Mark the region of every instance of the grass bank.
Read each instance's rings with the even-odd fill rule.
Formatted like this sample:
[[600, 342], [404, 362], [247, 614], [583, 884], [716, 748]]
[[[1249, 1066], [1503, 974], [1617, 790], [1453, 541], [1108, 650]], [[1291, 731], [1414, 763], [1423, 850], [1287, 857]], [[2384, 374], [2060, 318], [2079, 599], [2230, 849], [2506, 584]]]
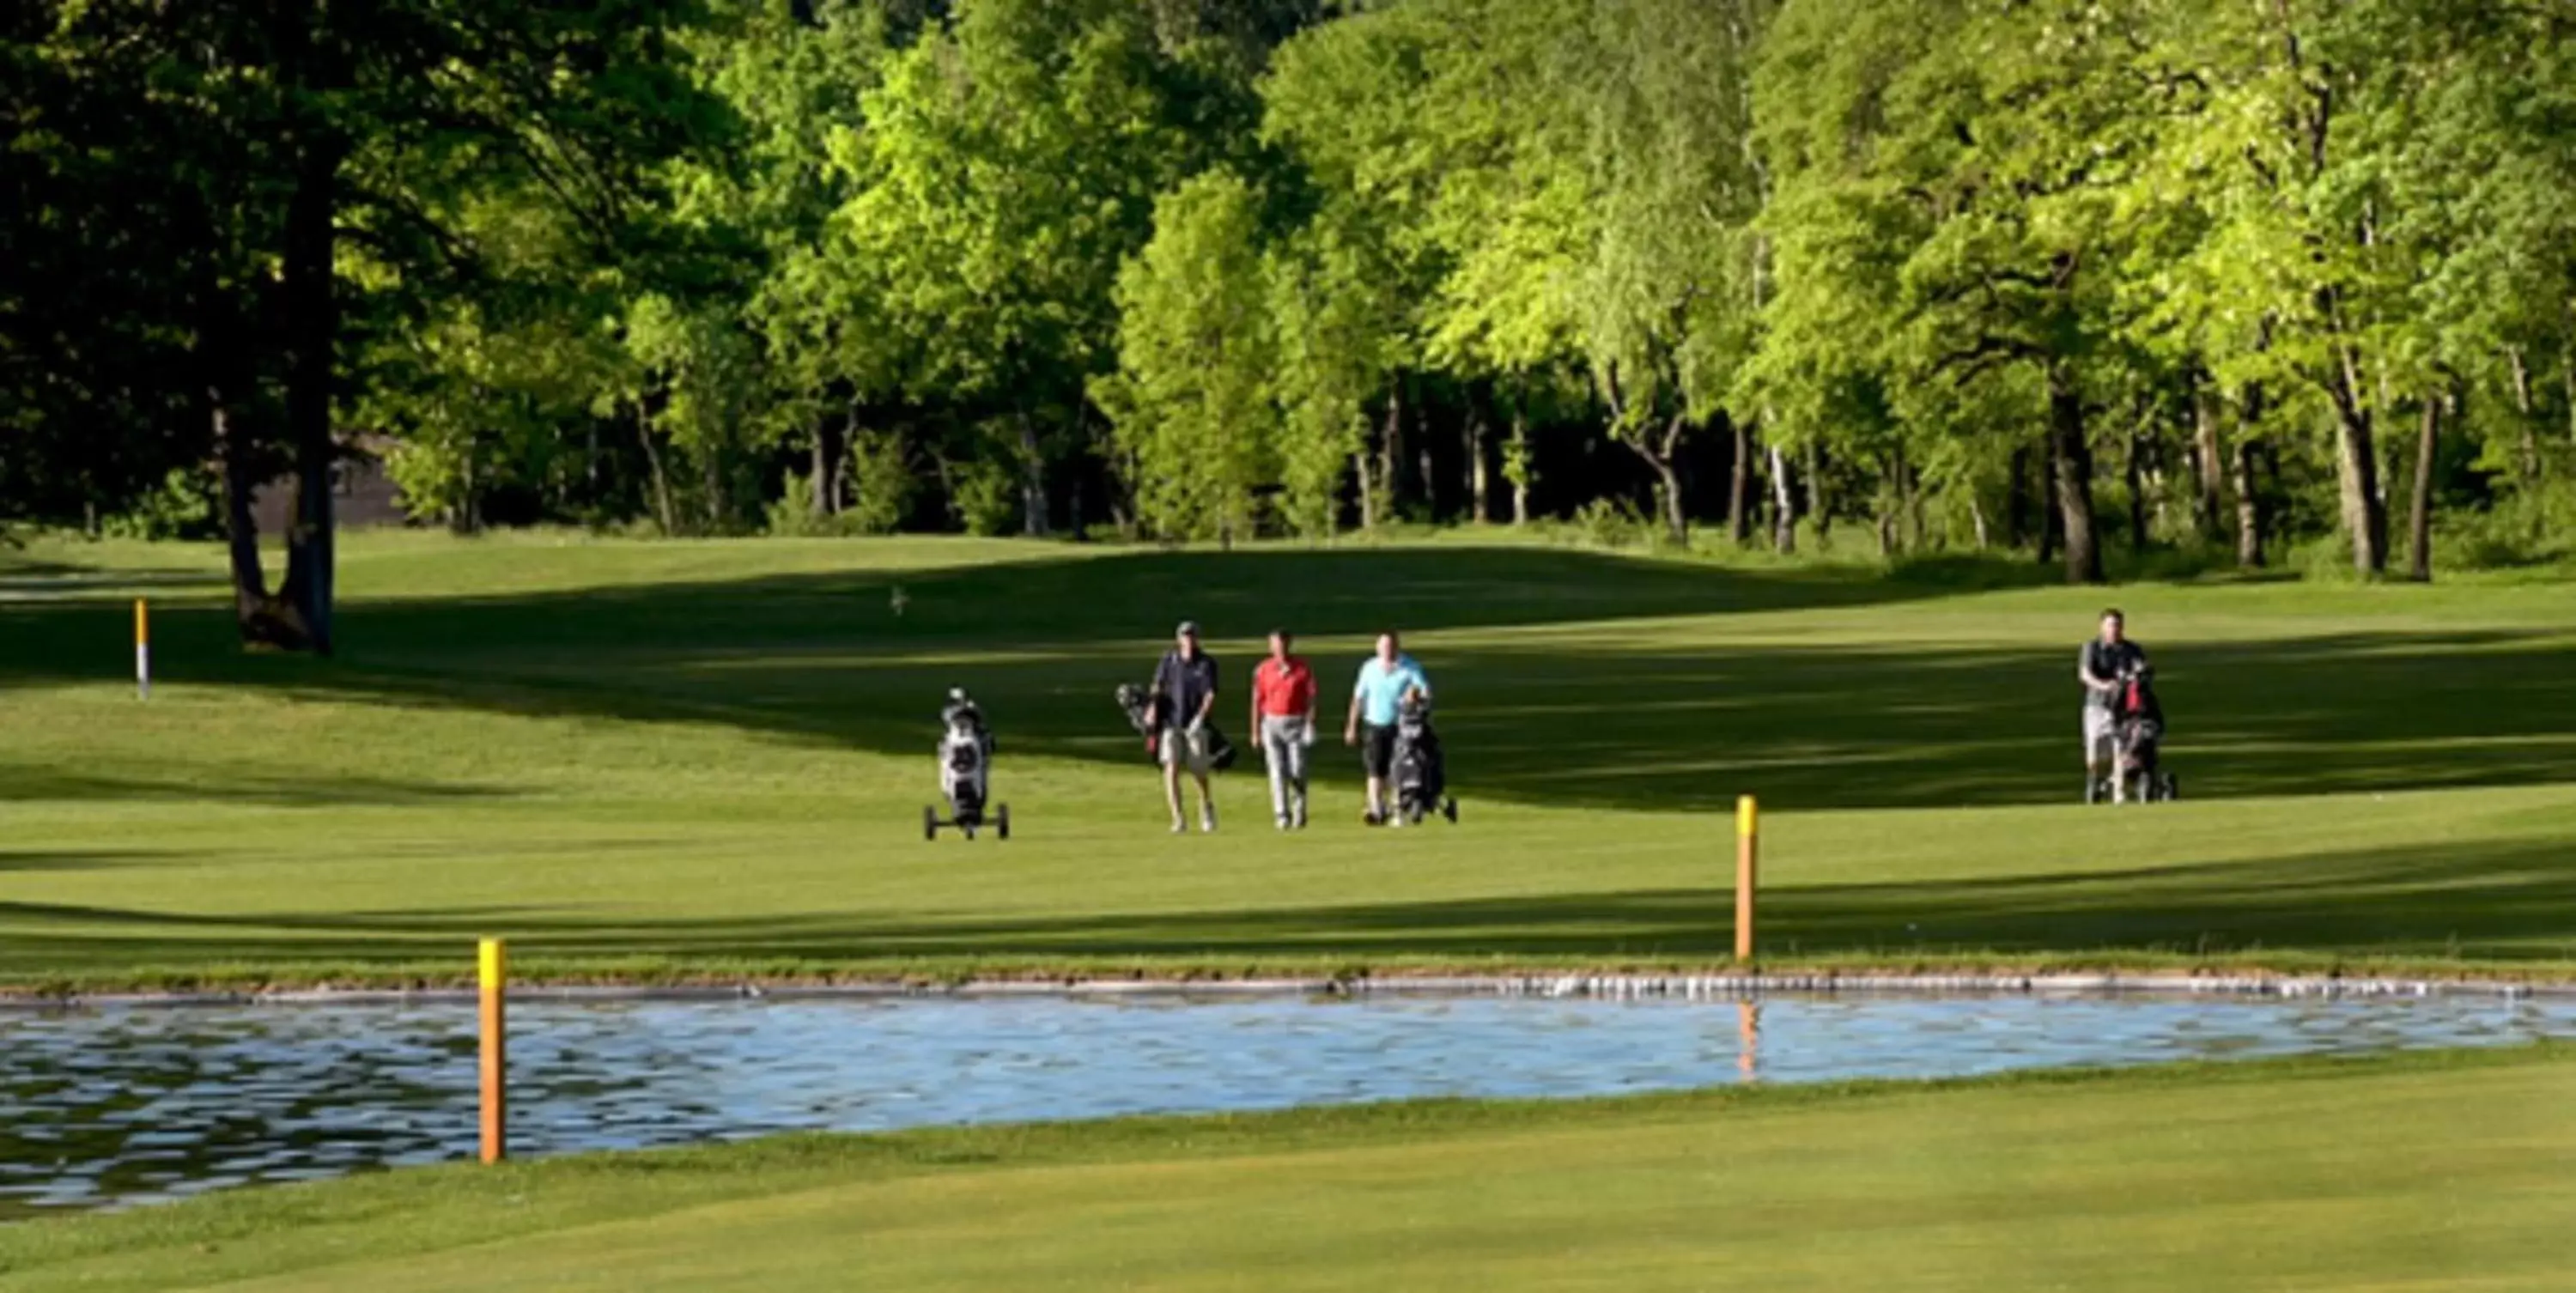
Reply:
[[2567, 1275], [2564, 1223], [2576, 1201], [2576, 1052], [2540, 1048], [1913, 1083], [1728, 1090], [1585, 1103], [1429, 1102], [1259, 1115], [786, 1138], [730, 1147], [425, 1170], [220, 1195], [142, 1212], [0, 1228], [0, 1282], [13, 1290], [439, 1290], [918, 1289], [1698, 1289], [1712, 1281], [1776, 1290], [2560, 1289]]
[[[956, 540], [665, 543], [354, 535], [345, 552], [343, 654], [333, 661], [246, 655], [232, 647], [214, 550], [150, 545], [47, 546], [0, 559], [0, 983], [23, 989], [455, 982], [479, 934], [511, 936], [523, 970], [559, 981], [1301, 974], [1707, 967], [1728, 954], [1729, 808], [1741, 792], [1768, 804], [1765, 961], [1780, 968], [2227, 969], [2566, 978], [2576, 962], [2576, 585], [2536, 577], [2415, 587], [2223, 582], [2138, 585], [2117, 592], [2161, 665], [2186, 803], [2125, 814], [2076, 806], [2074, 653], [2105, 593], [2034, 587], [2000, 566], [1895, 576], [1851, 566], [1712, 565], [1483, 542], [1318, 551], [1142, 552]], [[1399, 626], [1437, 679], [1464, 823], [1405, 833], [1361, 829], [1351, 761], [1327, 751], [1312, 832], [1273, 834], [1257, 771], [1222, 780], [1223, 833], [1168, 837], [1150, 771], [1107, 694], [1145, 671], [1182, 615], [1204, 622], [1237, 690], [1264, 629], [1300, 629], [1334, 693], [1377, 627]], [[999, 723], [1012, 842], [921, 842], [937, 699], [949, 684], [973, 687]], [[148, 705], [132, 697], [127, 603], [154, 596], [161, 681]]]

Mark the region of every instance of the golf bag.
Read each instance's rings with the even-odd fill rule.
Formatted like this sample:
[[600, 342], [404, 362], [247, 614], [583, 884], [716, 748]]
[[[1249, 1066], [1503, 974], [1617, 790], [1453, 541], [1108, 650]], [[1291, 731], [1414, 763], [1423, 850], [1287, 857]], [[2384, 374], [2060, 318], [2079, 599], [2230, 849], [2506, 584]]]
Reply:
[[2178, 798], [2178, 779], [2160, 766], [2160, 745], [2165, 726], [2163, 711], [2154, 691], [2152, 669], [2141, 665], [2122, 674], [2114, 707], [2114, 746], [2118, 763], [2113, 776], [2126, 776], [2125, 797], [2141, 802], [2171, 801]]
[[[938, 747], [939, 779], [941, 792], [949, 807], [949, 816], [943, 819], [936, 806], [925, 806], [925, 839], [935, 839], [941, 827], [954, 827], [971, 840], [987, 822], [990, 793], [990, 771], [995, 742], [978, 705], [961, 689], [952, 689], [941, 715], [943, 731]], [[988, 817], [999, 838], [1009, 838], [1008, 805], [994, 805]]]
[[1408, 696], [1400, 707], [1390, 772], [1397, 824], [1418, 823], [1435, 811], [1454, 823], [1458, 814], [1456, 801], [1446, 795], [1445, 761], [1437, 733], [1432, 726], [1429, 703], [1417, 695]]
[[[1122, 684], [1116, 689], [1115, 698], [1133, 729], [1145, 739], [1145, 749], [1149, 761], [1160, 761], [1159, 743], [1165, 735], [1153, 710], [1154, 698], [1148, 689], [1131, 684]], [[1212, 722], [1202, 726], [1207, 745], [1210, 768], [1219, 771], [1230, 769], [1239, 758], [1239, 752]]]

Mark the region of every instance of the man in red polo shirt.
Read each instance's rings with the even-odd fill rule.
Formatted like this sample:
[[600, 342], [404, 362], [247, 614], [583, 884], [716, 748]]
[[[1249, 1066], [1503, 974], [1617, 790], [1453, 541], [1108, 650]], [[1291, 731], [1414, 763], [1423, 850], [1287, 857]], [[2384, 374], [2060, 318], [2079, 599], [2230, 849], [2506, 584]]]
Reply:
[[1291, 654], [1292, 638], [1286, 630], [1274, 630], [1269, 636], [1269, 656], [1253, 672], [1251, 729], [1258, 733], [1268, 769], [1276, 825], [1280, 830], [1301, 829], [1307, 825], [1307, 753], [1312, 744], [1316, 688], [1314, 678], [1304, 659]]

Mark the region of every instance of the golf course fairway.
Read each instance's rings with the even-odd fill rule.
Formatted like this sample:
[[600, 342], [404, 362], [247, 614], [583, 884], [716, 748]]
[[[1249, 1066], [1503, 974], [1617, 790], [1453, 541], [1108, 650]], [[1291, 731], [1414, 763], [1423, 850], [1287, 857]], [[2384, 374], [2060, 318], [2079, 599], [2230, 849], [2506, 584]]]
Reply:
[[[45, 542], [0, 558], [0, 984], [28, 988], [465, 981], [476, 937], [505, 936], [525, 977], [600, 980], [1709, 967], [1731, 952], [1732, 807], [1746, 793], [1765, 805], [1762, 961], [1769, 966], [2121, 966], [2567, 975], [2576, 941], [2576, 586], [2535, 572], [2417, 587], [2221, 580], [2059, 590], [2023, 564], [1721, 566], [1455, 536], [1407, 546], [1164, 551], [968, 540], [632, 542], [540, 533], [471, 540], [403, 533], [351, 536], [343, 551], [341, 653], [330, 661], [241, 652], [212, 546]], [[1329, 729], [1373, 632], [1394, 626], [1434, 679], [1462, 823], [1391, 832], [1360, 826], [1355, 758], [1321, 745], [1314, 828], [1276, 834], [1256, 765], [1219, 777], [1220, 834], [1167, 835], [1157, 780], [1109, 693], [1145, 676], [1180, 618], [1200, 620], [1229, 680], [1216, 717], [1240, 736], [1243, 681], [1268, 628], [1297, 629], [1323, 680]], [[2082, 806], [2074, 654], [2112, 598], [2158, 663], [2184, 803], [2118, 810]], [[939, 702], [955, 684], [981, 699], [1000, 739], [994, 792], [1015, 814], [1012, 840], [922, 840]], [[136, 698], [129, 629], [135, 596], [152, 599], [156, 685]]]
[[1778, 1088], [1551, 1105], [1450, 1103], [856, 1137], [798, 1137], [716, 1149], [568, 1159], [494, 1169], [460, 1166], [233, 1193], [115, 1216], [0, 1228], [0, 1286], [16, 1291], [201, 1289], [302, 1291], [1024, 1289], [1769, 1290], [2408, 1290], [2564, 1290], [2576, 1266], [2566, 1229], [2576, 1210], [2576, 1055], [2543, 1049], [2043, 1076], [1926, 1087]]

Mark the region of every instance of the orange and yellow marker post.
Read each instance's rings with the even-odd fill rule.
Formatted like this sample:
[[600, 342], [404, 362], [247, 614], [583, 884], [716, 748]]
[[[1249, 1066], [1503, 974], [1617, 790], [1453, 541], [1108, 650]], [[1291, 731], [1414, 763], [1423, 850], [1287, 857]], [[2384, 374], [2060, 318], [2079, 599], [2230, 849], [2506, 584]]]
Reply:
[[149, 634], [149, 613], [147, 600], [139, 598], [134, 603], [135, 666], [138, 698], [149, 700], [151, 682]]
[[499, 1163], [506, 1155], [506, 1038], [505, 1033], [506, 945], [503, 939], [489, 938], [480, 941], [479, 956], [480, 1016], [480, 1159], [485, 1164]]
[[1735, 894], [1735, 959], [1741, 963], [1752, 959], [1755, 943], [1756, 896], [1758, 849], [1758, 807], [1755, 797], [1748, 795], [1739, 797], [1737, 816], [1738, 849]]

